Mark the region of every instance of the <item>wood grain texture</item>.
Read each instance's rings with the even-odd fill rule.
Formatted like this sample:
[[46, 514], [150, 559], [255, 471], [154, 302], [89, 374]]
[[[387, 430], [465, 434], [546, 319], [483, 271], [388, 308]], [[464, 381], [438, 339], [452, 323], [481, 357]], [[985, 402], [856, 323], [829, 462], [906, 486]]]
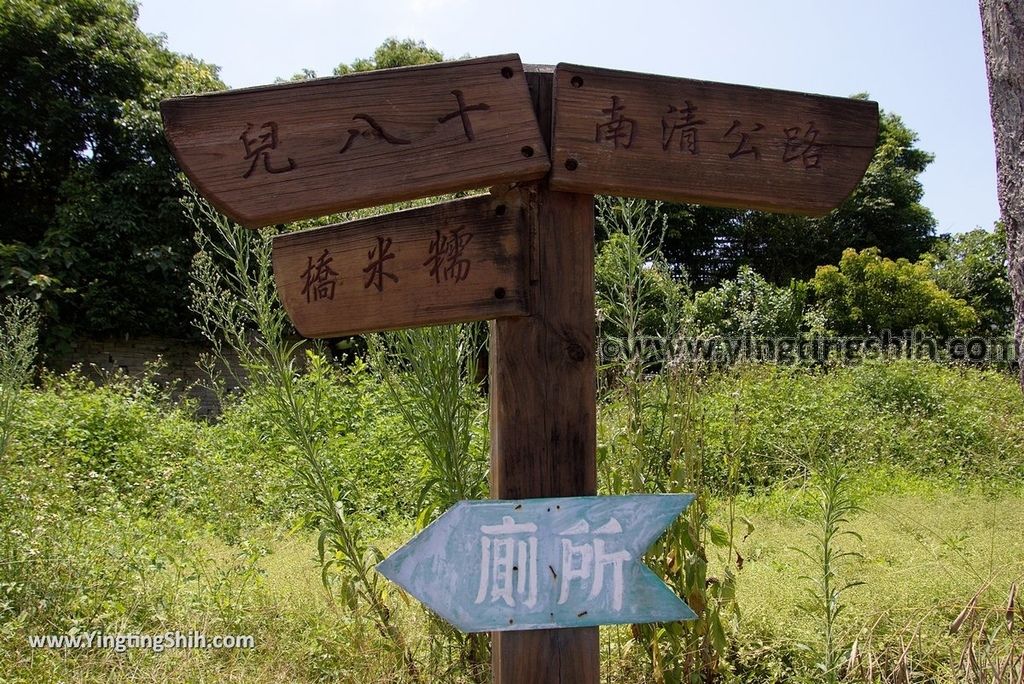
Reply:
[[555, 71], [551, 188], [563, 191], [610, 194], [821, 216], [842, 202], [858, 184], [872, 157], [877, 140], [878, 108], [874, 102], [560, 64]]
[[[1024, 359], [1024, 4], [999, 0], [979, 0], [989, 90], [990, 108], [995, 141], [997, 188], [1001, 219], [1006, 230], [1008, 275], [1011, 290], [1017, 359]], [[1019, 383], [1024, 391], [1024, 361], [1019, 364]]]
[[[527, 210], [519, 194], [502, 197], [482, 196], [274, 237], [273, 264], [278, 292], [295, 327], [305, 337], [334, 337], [371, 331], [523, 315], [528, 312]], [[375, 268], [382, 254], [385, 261]]]
[[[492, 321], [490, 344], [491, 495], [496, 498], [523, 498], [596, 494], [596, 415], [594, 294], [593, 290], [594, 216], [593, 196], [550, 192], [544, 187], [536, 189], [537, 235], [538, 270], [531, 288], [531, 316]], [[599, 680], [598, 630], [594, 628], [492, 633], [493, 674], [495, 684], [596, 684]]]
[[202, 193], [221, 211], [245, 226], [254, 227], [493, 184], [541, 178], [549, 168], [549, 158], [535, 119], [521, 62], [516, 54], [396, 69], [171, 99], [161, 104], [166, 137], [181, 167]]

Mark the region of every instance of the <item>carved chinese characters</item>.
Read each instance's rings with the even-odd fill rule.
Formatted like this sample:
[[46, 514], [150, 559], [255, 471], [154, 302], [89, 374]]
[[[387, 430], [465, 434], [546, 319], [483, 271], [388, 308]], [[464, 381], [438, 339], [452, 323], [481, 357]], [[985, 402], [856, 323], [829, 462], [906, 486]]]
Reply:
[[609, 107], [601, 110], [608, 120], [601, 123], [596, 123], [595, 143], [610, 142], [614, 148], [621, 148], [628, 149], [632, 144], [636, 131], [636, 123], [634, 119], [623, 116], [622, 112], [625, 108], [620, 102], [618, 97], [613, 95]]
[[337, 283], [338, 273], [329, 267], [333, 260], [328, 249], [325, 248], [314, 265], [312, 256], [307, 257], [307, 267], [300, 276], [304, 283], [301, 293], [305, 295], [307, 303], [322, 299], [334, 300]]
[[396, 284], [399, 278], [393, 273], [385, 271], [385, 265], [388, 260], [395, 259], [396, 255], [390, 252], [393, 243], [392, 238], [377, 236], [375, 244], [368, 253], [369, 265], [363, 269], [363, 273], [367, 275], [363, 287], [368, 289], [372, 284], [378, 292], [382, 292], [385, 276]]
[[368, 331], [524, 314], [526, 310], [526, 263], [528, 205], [521, 194], [513, 191], [505, 197], [482, 196], [313, 230], [276, 236], [273, 255], [275, 277], [283, 303], [297, 329], [307, 337], [331, 337]]
[[217, 208], [240, 223], [254, 227], [391, 202], [504, 183], [539, 179], [551, 166], [532, 107], [523, 69], [517, 55], [507, 55], [171, 99], [161, 104], [166, 134], [181, 168]]
[[253, 131], [254, 127], [251, 123], [247, 123], [244, 131], [239, 137], [244, 149], [244, 160], [252, 162], [242, 176], [244, 178], [249, 178], [260, 162], [267, 173], [274, 174], [282, 173], [294, 170], [296, 164], [292, 158], [286, 158], [286, 164], [276, 165], [271, 162], [271, 152], [277, 149], [278, 141], [277, 124], [273, 120], [263, 123], [257, 132]]
[[349, 136], [339, 153], [344, 154], [359, 137], [370, 139], [378, 139], [392, 145], [406, 145], [411, 144], [411, 141], [393, 136], [388, 134], [384, 129], [374, 118], [369, 115], [360, 113], [353, 116], [352, 120], [356, 122], [361, 122], [365, 123], [365, 127], [348, 128], [348, 132]]
[[468, 277], [471, 262], [463, 254], [467, 245], [474, 235], [463, 226], [443, 232], [437, 229], [434, 239], [430, 242], [430, 254], [424, 264], [430, 266], [430, 272], [435, 278], [436, 282], [440, 283], [443, 278], [446, 282], [450, 277], [457, 283]]
[[460, 118], [465, 136], [467, 140], [471, 141], [475, 140], [472, 124], [469, 113], [473, 111], [488, 111], [491, 107], [485, 103], [467, 106], [464, 101], [463, 92], [457, 89], [450, 92], [456, 98], [458, 105], [457, 110], [447, 114], [438, 118], [438, 123], [444, 123], [456, 117]]
[[877, 135], [877, 105], [871, 102], [559, 64], [555, 73], [555, 103], [551, 187], [557, 190], [632, 196], [818, 215], [832, 209], [852, 191], [871, 159]]
[[805, 169], [820, 168], [822, 146], [816, 142], [819, 132], [811, 121], [807, 125], [802, 135], [801, 128], [797, 126], [785, 129], [786, 139], [786, 146], [783, 153], [783, 161], [787, 163], [801, 158]]
[[685, 151], [692, 155], [696, 155], [699, 151], [698, 140], [698, 127], [707, 123], [703, 120], [696, 120], [695, 116], [696, 108], [689, 100], [685, 100], [683, 107], [679, 108], [670, 104], [666, 115], [662, 116], [662, 150], [668, 150], [678, 131], [678, 142], [680, 151]]
[[[436, 284], [452, 279], [455, 284], [468, 278], [471, 260], [463, 254], [473, 234], [465, 230], [465, 225], [453, 229], [435, 230], [435, 237], [429, 242], [429, 255], [422, 265], [427, 267]], [[329, 266], [334, 259], [329, 248], [325, 247], [314, 265], [314, 256], [307, 256], [306, 267], [298, 277], [303, 283], [300, 294], [304, 294], [307, 304], [320, 300], [333, 300], [340, 275]], [[387, 262], [397, 258], [392, 250], [393, 238], [378, 235], [371, 241], [367, 256], [368, 264], [361, 270], [364, 277], [363, 288], [374, 287], [377, 292], [383, 292], [386, 279], [396, 284], [400, 281], [398, 276], [386, 269]]]

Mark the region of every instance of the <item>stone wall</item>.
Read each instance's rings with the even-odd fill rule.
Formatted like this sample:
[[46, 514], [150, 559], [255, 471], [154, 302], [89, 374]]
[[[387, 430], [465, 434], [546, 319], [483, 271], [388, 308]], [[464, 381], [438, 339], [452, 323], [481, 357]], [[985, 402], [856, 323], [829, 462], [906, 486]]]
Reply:
[[197, 364], [201, 354], [209, 350], [208, 346], [195, 341], [170, 338], [145, 337], [130, 339], [80, 340], [74, 342], [69, 352], [46, 360], [46, 365], [52, 370], [62, 372], [79, 365], [86, 375], [99, 381], [113, 373], [121, 372], [133, 377], [143, 377], [152, 366], [160, 369], [154, 378], [160, 384], [173, 386], [177, 395], [185, 394], [198, 399], [198, 414], [206, 416], [215, 414], [219, 408], [214, 394], [204, 386], [209, 380]]

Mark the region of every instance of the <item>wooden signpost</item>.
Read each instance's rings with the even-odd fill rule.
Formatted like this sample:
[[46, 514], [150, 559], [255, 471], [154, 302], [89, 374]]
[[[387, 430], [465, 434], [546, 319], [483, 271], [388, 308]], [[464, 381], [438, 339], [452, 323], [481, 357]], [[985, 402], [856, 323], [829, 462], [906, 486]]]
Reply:
[[608, 194], [815, 215], [827, 214], [854, 190], [872, 157], [877, 139], [878, 109], [873, 102], [561, 64], [555, 69], [555, 116], [550, 187], [564, 191]]
[[564, 65], [526, 69], [514, 54], [169, 100], [162, 104], [166, 134], [179, 163], [203, 194], [230, 217], [252, 227], [453, 191], [496, 185], [489, 195], [274, 238], [273, 261], [280, 296], [298, 331], [310, 337], [329, 337], [378, 330], [490, 318], [491, 493], [499, 502], [458, 504], [379, 569], [467, 631], [491, 630], [495, 683], [594, 684], [599, 680], [597, 624], [685, 619], [689, 610], [638, 562], [646, 546], [688, 503], [687, 497], [596, 497], [596, 413], [593, 270], [594, 192], [818, 215], [838, 205], [855, 187], [871, 159], [877, 135], [877, 104], [870, 102]]

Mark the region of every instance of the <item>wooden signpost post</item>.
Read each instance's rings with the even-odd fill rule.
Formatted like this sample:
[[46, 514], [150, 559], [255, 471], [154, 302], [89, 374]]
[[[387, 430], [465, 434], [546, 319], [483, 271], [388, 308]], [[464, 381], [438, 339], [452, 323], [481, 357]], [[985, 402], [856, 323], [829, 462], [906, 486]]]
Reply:
[[524, 69], [518, 57], [506, 55], [168, 100], [162, 106], [167, 138], [182, 168], [208, 199], [228, 216], [252, 227], [459, 190], [493, 186], [491, 194], [274, 238], [273, 261], [280, 296], [299, 333], [315, 338], [469, 320], [490, 320], [491, 495], [503, 501], [459, 504], [381, 566], [382, 571], [467, 631], [491, 630], [495, 683], [590, 684], [598, 682], [598, 624], [683, 619], [691, 614], [639, 561], [645, 547], [687, 504], [686, 497], [596, 497], [596, 417], [593, 267], [595, 192], [817, 215], [836, 207], [854, 188], [869, 164], [877, 137], [877, 105], [871, 102], [565, 65]]

